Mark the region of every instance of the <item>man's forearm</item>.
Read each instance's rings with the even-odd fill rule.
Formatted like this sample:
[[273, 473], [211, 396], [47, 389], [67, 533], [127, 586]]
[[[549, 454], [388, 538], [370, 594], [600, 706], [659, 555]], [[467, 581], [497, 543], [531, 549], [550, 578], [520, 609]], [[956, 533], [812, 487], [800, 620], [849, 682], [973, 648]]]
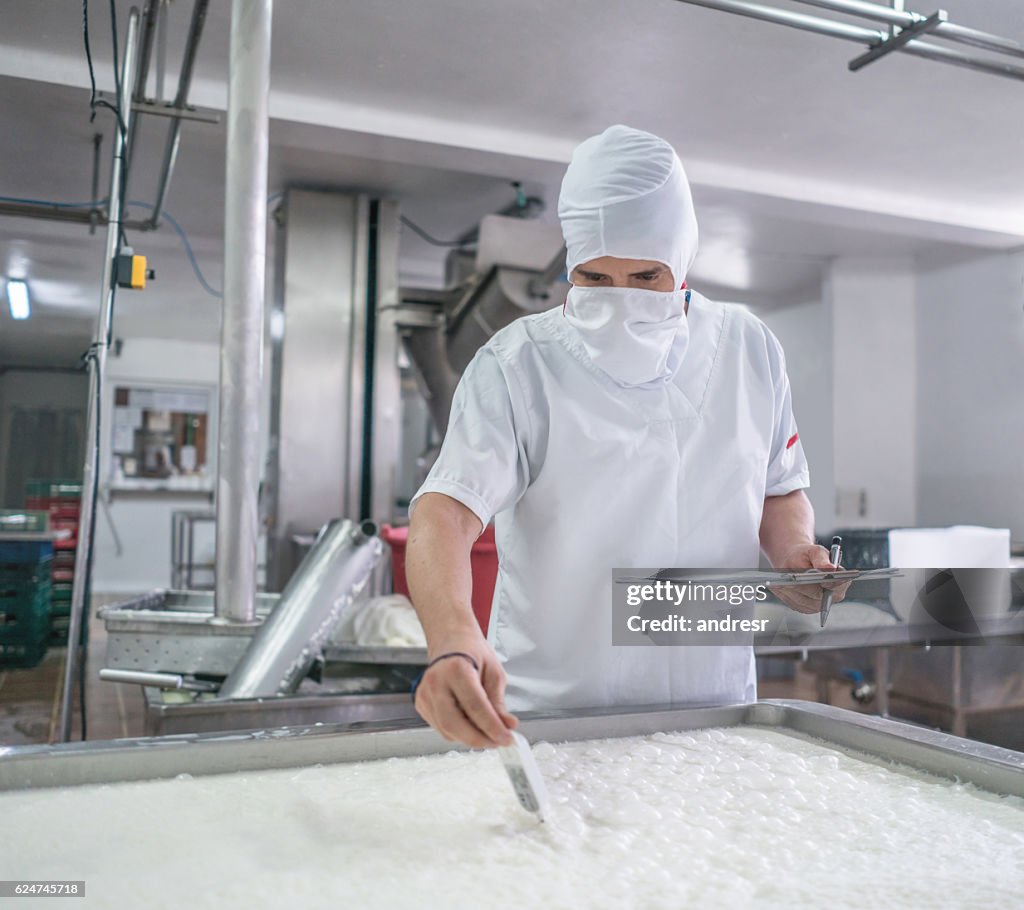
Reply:
[[802, 489], [782, 496], [765, 497], [760, 533], [761, 549], [775, 568], [787, 568], [783, 564], [787, 555], [800, 545], [815, 544], [813, 507]]
[[471, 548], [480, 531], [480, 521], [470, 510], [452, 498], [436, 493], [426, 493], [418, 502], [412, 516], [406, 556], [406, 571], [412, 600], [427, 638], [428, 647], [432, 652], [449, 639], [480, 634], [479, 626], [472, 611], [471, 597], [472, 589]]

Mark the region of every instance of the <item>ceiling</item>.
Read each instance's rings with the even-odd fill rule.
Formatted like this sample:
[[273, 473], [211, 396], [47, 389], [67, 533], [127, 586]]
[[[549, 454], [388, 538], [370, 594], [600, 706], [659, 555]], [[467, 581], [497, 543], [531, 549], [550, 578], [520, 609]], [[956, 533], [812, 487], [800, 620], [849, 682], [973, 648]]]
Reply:
[[[909, 257], [1024, 245], [1024, 84], [896, 54], [853, 75], [845, 68], [858, 46], [667, 0], [627, 3], [598, 0], [449, 0], [349, 2], [290, 0], [276, 4], [272, 67], [270, 192], [295, 184], [352, 189], [399, 198], [404, 213], [436, 236], [454, 237], [513, 198], [512, 180], [548, 201], [551, 220], [560, 177], [573, 145], [612, 122], [624, 122], [660, 133], [677, 145], [694, 186], [703, 246], [691, 282], [721, 296], [769, 306], [814, 297], [827, 262], [836, 256]], [[0, 195], [80, 202], [90, 197], [93, 133], [105, 133], [101, 187], [107, 180], [112, 118], [104, 111], [91, 124], [78, 4], [6, 4], [0, 46], [0, 120], [15, 127], [0, 131]], [[16, 325], [0, 307], [0, 363], [72, 363], [87, 343], [98, 300], [103, 238], [83, 227], [0, 217], [0, 272], [28, 275], [36, 304], [32, 320]], [[216, 341], [219, 303], [197, 283], [177, 235], [166, 225], [156, 232], [128, 236], [158, 270], [151, 290], [120, 294], [116, 332]], [[224, 166], [224, 126], [188, 122], [166, 206], [188, 234], [206, 278], [219, 289], [221, 274]], [[191, 96], [194, 104], [224, 109], [230, 3], [211, 4]], [[1024, 42], [1019, 0], [946, 0], [951, 20]], [[167, 121], [143, 118], [128, 196], [152, 201]], [[400, 245], [403, 282], [438, 284], [444, 252], [406, 232]], [[99, 87], [113, 88], [107, 5], [93, 0], [90, 35]], [[174, 0], [169, 12], [168, 86], [172, 86], [192, 3]], [[783, 0], [769, 0], [775, 5], [828, 16]], [[122, 33], [130, 4], [117, 0]]]

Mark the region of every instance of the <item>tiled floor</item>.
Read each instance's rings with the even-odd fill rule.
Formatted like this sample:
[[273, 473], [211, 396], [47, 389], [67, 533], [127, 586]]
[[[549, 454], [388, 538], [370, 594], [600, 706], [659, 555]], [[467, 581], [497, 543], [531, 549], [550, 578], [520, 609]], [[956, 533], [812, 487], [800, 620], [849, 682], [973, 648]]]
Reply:
[[[56, 742], [67, 648], [50, 648], [41, 664], [35, 668], [0, 670], [0, 745], [15, 745]], [[120, 596], [115, 598], [95, 598], [90, 621], [89, 651], [86, 663], [86, 725], [89, 740], [143, 735], [144, 704], [141, 687], [101, 681], [97, 673], [103, 665], [106, 649], [106, 634], [103, 622], [96, 617], [97, 608], [105, 603], [126, 598]], [[71, 740], [81, 739], [81, 719], [77, 687], [73, 707]]]

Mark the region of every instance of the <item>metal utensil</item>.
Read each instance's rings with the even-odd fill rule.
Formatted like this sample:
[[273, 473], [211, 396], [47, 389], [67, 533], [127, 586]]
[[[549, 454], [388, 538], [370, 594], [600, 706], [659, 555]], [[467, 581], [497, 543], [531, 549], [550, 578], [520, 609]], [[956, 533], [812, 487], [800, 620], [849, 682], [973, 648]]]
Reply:
[[[825, 590], [822, 595], [820, 615], [820, 626], [824, 629], [833, 601], [833, 594], [832, 590]], [[842, 540], [841, 536], [833, 536], [830, 549], [830, 562], [838, 568], [842, 557], [842, 552], [841, 548]]]

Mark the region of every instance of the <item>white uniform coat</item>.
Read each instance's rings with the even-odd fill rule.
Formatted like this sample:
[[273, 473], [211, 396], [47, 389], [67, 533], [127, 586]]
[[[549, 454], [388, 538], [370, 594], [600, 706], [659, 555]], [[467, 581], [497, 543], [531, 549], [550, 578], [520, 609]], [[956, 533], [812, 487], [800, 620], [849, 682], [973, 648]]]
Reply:
[[688, 314], [689, 344], [674, 380], [657, 388], [622, 388], [593, 364], [560, 307], [520, 319], [496, 334], [476, 355], [459, 383], [440, 456], [414, 500], [426, 492], [441, 492], [466, 505], [485, 525], [494, 517], [500, 565], [488, 635], [508, 674], [507, 703], [510, 711], [651, 704], [736, 703], [757, 698], [753, 656], [749, 647], [612, 647], [611, 570], [616, 567], [756, 568], [759, 560], [759, 529], [764, 499], [809, 486], [808, 470], [792, 412], [790, 391], [781, 345], [762, 322], [741, 308], [715, 303], [692, 291]]

